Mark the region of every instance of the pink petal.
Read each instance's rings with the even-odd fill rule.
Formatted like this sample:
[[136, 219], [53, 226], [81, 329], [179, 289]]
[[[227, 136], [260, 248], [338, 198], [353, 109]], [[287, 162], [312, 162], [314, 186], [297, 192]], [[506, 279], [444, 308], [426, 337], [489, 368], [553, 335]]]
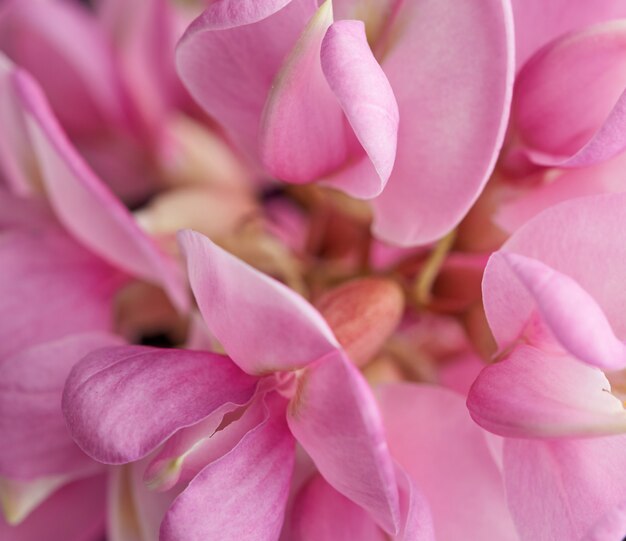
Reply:
[[551, 0], [547, 2], [543, 0], [512, 0], [515, 28], [517, 67], [521, 68], [524, 64], [541, 46], [567, 32], [578, 30], [590, 25], [603, 21], [622, 18], [626, 16], [626, 6], [621, 2], [613, 0], [595, 0], [591, 3], [587, 2], [572, 2], [568, 0]]
[[133, 275], [164, 286], [178, 305], [183, 308], [188, 302], [179, 272], [174, 262], [164, 255], [140, 229], [126, 209], [100, 181], [93, 173], [71, 145], [55, 120], [40, 89], [33, 79], [24, 72], [16, 70], [6, 76], [12, 78], [12, 89], [20, 105], [30, 140], [49, 199], [57, 215], [71, 233], [92, 250], [113, 264]]
[[477, 379], [469, 393], [467, 405], [474, 420], [484, 428], [497, 434], [509, 437], [545, 437], [584, 436], [621, 433], [626, 431], [626, 411], [619, 399], [612, 395], [610, 383], [601, 371], [573, 359], [565, 354], [547, 353], [530, 346], [519, 346], [504, 360], [493, 364], [484, 369]]
[[245, 539], [254, 539], [260, 541], [273, 541], [278, 539], [284, 518], [284, 510], [288, 495], [294, 460], [294, 441], [289, 432], [284, 416], [285, 400], [276, 393], [268, 397], [265, 421], [246, 434], [233, 450], [201, 471], [175, 500], [162, 523], [160, 537], [163, 541], [198, 541], [210, 539], [219, 539], [225, 541], [239, 541]]
[[218, 408], [228, 403], [242, 404], [247, 402], [255, 391], [257, 380], [244, 374], [226, 357], [210, 353], [134, 346], [101, 349], [87, 356], [73, 369], [67, 380], [63, 400], [63, 410], [73, 438], [86, 453], [101, 462], [118, 464], [135, 461], [147, 455], [178, 430], [201, 421]]
[[532, 161], [542, 165], [568, 167], [586, 166], [606, 160], [626, 149], [626, 136], [622, 135], [621, 127], [626, 119], [626, 64], [623, 53], [626, 42], [626, 23], [613, 21], [574, 34], [570, 34], [546, 46], [527, 63], [517, 78], [513, 103], [513, 121], [527, 154]]
[[267, 0], [263, 2], [253, 2], [249, 0], [218, 0], [210, 3], [205, 12], [192, 23], [178, 45], [176, 59], [179, 74], [190, 93], [209, 114], [225, 127], [227, 131], [252, 157], [256, 156], [259, 123], [264, 105], [274, 78], [282, 63], [316, 8], [316, 0]]
[[97, 476], [78, 481], [62, 488], [40, 506], [23, 522], [17, 526], [7, 525], [0, 513], [0, 539], [8, 541], [99, 541], [104, 536], [106, 480], [104, 476]]
[[331, 352], [338, 347], [338, 343], [321, 315], [306, 301], [291, 289], [261, 273], [225, 251], [200, 234], [187, 230], [178, 236], [186, 257], [190, 284], [204, 318], [209, 328], [235, 362], [248, 373], [256, 374], [297, 369]]
[[379, 412], [369, 387], [358, 371], [341, 352], [337, 352], [309, 366], [300, 376], [297, 390], [288, 410], [288, 423], [293, 434], [312, 459], [325, 479], [338, 491], [368, 511], [379, 525], [392, 534], [397, 533], [400, 524], [398, 492], [392, 463], [385, 440]]
[[25, 348], [60, 338], [69, 334], [100, 330], [105, 331], [112, 330], [112, 298], [115, 291], [124, 281], [124, 277], [69, 238], [48, 222], [47, 230], [34, 229], [3, 233], [0, 240], [0, 318], [3, 323], [0, 327], [0, 359], [5, 359]]
[[402, 467], [396, 464], [396, 476], [398, 480], [398, 486], [400, 501], [400, 506], [402, 527], [398, 535], [393, 538], [397, 541], [410, 541], [418, 539], [425, 541], [433, 541], [436, 539], [431, 511], [429, 503], [422, 493], [418, 490], [415, 482]]
[[0, 448], [0, 476], [16, 479], [32, 479], [40, 476], [58, 474], [83, 474], [94, 469], [95, 464], [79, 450], [70, 437], [61, 410], [61, 399], [65, 380], [71, 369], [86, 354], [96, 349], [121, 344], [121, 339], [105, 333], [69, 335], [59, 340], [38, 345], [25, 350], [0, 363], [0, 430], [3, 436], [3, 444]]
[[363, 541], [385, 541], [386, 535], [369, 516], [365, 510], [338, 492], [317, 473], [301, 491], [296, 500], [293, 511], [293, 527], [292, 538], [296, 541], [352, 541], [356, 539]]
[[389, 30], [394, 39], [381, 63], [399, 104], [400, 118], [397, 156], [393, 172], [384, 191], [374, 202], [375, 215], [374, 232], [382, 240], [404, 245], [425, 244], [439, 238], [455, 227], [479, 195], [495, 164], [506, 126], [514, 72], [512, 20], [508, 2], [500, 0], [473, 0], [466, 2], [425, 0], [420, 2], [404, 2], [395, 14], [396, 27]]
[[[356, 197], [368, 198], [378, 195], [384, 188], [391, 174], [395, 160], [397, 144], [399, 116], [398, 106], [392, 89], [388, 80], [369, 47], [363, 22], [346, 20], [336, 22], [330, 26], [323, 40], [321, 52], [321, 65], [329, 85], [339, 102], [359, 141], [369, 157], [377, 175], [364, 175], [357, 184], [347, 184], [342, 181], [341, 174], [327, 183], [345, 191]], [[364, 180], [376, 180], [371, 184], [367, 184]]]
[[320, 59], [320, 51], [323, 38], [332, 21], [332, 3], [326, 0], [311, 19], [275, 77], [262, 117], [259, 140], [261, 160], [268, 171], [279, 179], [295, 183], [309, 182], [336, 169], [347, 157], [347, 142], [344, 132], [344, 115], [323, 74]]
[[511, 253], [500, 253], [492, 257], [502, 258], [506, 266], [524, 286], [532, 297], [543, 320], [560, 344], [571, 354], [582, 361], [603, 369], [616, 370], [626, 367], [626, 346], [616, 338], [610, 325], [601, 309], [591, 296], [572, 279], [564, 274], [558, 272], [537, 260]]
[[[521, 538], [536, 541], [552, 541], [556, 539], [581, 539], [597, 521], [626, 499], [626, 435], [612, 437], [555, 441], [549, 442], [522, 440], [506, 440], [504, 457], [505, 479], [509, 505]], [[617, 537], [604, 537], [602, 541], [617, 540], [624, 534], [623, 529]], [[529, 498], [529, 494], [542, 495]]]
[[45, 90], [54, 110], [66, 130], [74, 135], [87, 135], [103, 131], [101, 126], [122, 125], [125, 121], [124, 96], [112, 49], [106, 37], [93, 16], [83, 7], [71, 2], [47, 1], [43, 2], [9, 2], [0, 19], [0, 47], [20, 66], [32, 73]]
[[[598, 304], [619, 340], [626, 337], [626, 319], [623, 307], [626, 301], [622, 278], [626, 273], [626, 244], [618, 234], [623, 230], [624, 210], [626, 203], [626, 194], [608, 194], [599, 196], [575, 199], [550, 208], [534, 218], [514, 234], [501, 250], [534, 258], [575, 280]], [[500, 348], [506, 348], [519, 337], [529, 322], [537, 306], [520, 281], [511, 279], [511, 274], [499, 256], [487, 265], [483, 281], [483, 291], [485, 308], [491, 329]], [[602, 265], [597, 262], [611, 262]]]
[[606, 515], [599, 519], [583, 538], [582, 541], [603, 541], [609, 539], [619, 539], [626, 531], [626, 500], [608, 511]]
[[462, 396], [443, 388], [403, 383], [386, 385], [379, 390], [379, 399], [392, 454], [414, 480], [430, 506], [432, 513], [436, 538], [441, 541], [462, 539], [483, 540], [517, 540], [510, 515], [507, 510], [501, 475], [488, 447], [484, 434], [472, 421], [468, 413]]

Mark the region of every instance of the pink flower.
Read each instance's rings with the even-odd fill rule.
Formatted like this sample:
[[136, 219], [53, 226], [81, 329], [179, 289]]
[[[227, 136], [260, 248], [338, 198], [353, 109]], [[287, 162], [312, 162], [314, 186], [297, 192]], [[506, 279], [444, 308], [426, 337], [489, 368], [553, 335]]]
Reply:
[[359, 198], [373, 199], [375, 234], [381, 239], [404, 245], [425, 244], [442, 236], [458, 223], [480, 192], [492, 170], [506, 127], [513, 74], [513, 55], [510, 5], [499, 0], [462, 3], [424, 0], [417, 2], [379, 2], [369, 7], [347, 0], [336, 2], [336, 22], [329, 1], [318, 7], [315, 0], [276, 0], [261, 3], [223, 0], [214, 2], [191, 24], [177, 48], [178, 71], [192, 95], [228, 132], [247, 154], [275, 177], [295, 184], [319, 180]]
[[[612, 375], [626, 367], [623, 275], [626, 255], [620, 236], [626, 202], [625, 195], [613, 194], [574, 200], [549, 209], [526, 224], [491, 259], [486, 270], [483, 284], [485, 311], [499, 348], [499, 360], [483, 370], [470, 391], [468, 405], [473, 418], [483, 427], [507, 438], [504, 445], [504, 476], [509, 504], [522, 539], [545, 540], [557, 538], [579, 539], [618, 504], [626, 499], [626, 411], [623, 405], [623, 390], [618, 386], [612, 391]], [[528, 497], [533, 494], [541, 494], [540, 498]]]
[[331, 486], [367, 511], [382, 528], [393, 535], [403, 527], [394, 468], [386, 446], [377, 409], [366, 383], [345, 355], [323, 317], [299, 295], [233, 257], [197, 233], [185, 232], [179, 237], [187, 259], [190, 284], [208, 327], [231, 357], [211, 353], [126, 346], [104, 349], [87, 356], [73, 371], [68, 380], [62, 406], [73, 437], [87, 454], [104, 463], [117, 464], [132, 462], [156, 452], [146, 471], [146, 481], [154, 488], [168, 490], [179, 482], [189, 483], [169, 508], [161, 527], [162, 539], [237, 539], [254, 532], [257, 539], [278, 539], [293, 467], [295, 441], [299, 442]]

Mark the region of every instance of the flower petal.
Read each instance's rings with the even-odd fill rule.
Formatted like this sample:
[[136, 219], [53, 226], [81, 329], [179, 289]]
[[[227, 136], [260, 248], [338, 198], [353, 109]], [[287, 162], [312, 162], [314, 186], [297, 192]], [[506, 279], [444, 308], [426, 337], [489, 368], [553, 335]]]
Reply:
[[71, 145], [56, 121], [38, 84], [25, 72], [12, 68], [8, 73], [4, 70], [0, 71], [0, 76], [6, 79], [2, 89], [10, 88], [20, 106], [38, 168], [49, 199], [59, 219], [77, 239], [103, 258], [132, 275], [163, 285], [181, 309], [188, 303], [179, 269], [172, 260], [160, 251], [154, 242], [145, 235], [126, 209], [100, 181], [93, 173]]
[[316, 8], [316, 0], [267, 0], [263, 2], [255, 2], [248, 0], [220, 0], [210, 3], [206, 10], [188, 28], [178, 45], [176, 59], [179, 75], [192, 96], [209, 114], [225, 127], [230, 136], [252, 157], [256, 156], [259, 122], [271, 84], [282, 63]]
[[608, 511], [606, 515], [599, 519], [583, 538], [582, 541], [603, 541], [609, 539], [619, 539], [626, 531], [626, 500]]
[[621, 433], [626, 431], [626, 411], [620, 401], [610, 393], [610, 383], [601, 371], [573, 359], [565, 354], [549, 353], [525, 345], [517, 347], [505, 360], [493, 364], [484, 369], [471, 388], [468, 398], [468, 407], [474, 420], [484, 428], [502, 436], [513, 437], [542, 437], [583, 436]]
[[96, 349], [120, 344], [122, 339], [105, 333], [89, 333], [69, 336], [56, 341], [38, 345], [25, 350], [0, 363], [0, 431], [3, 436], [3, 444], [0, 448], [0, 475], [14, 479], [31, 479], [41, 476], [57, 474], [80, 474], [94, 469], [95, 464], [79, 450], [70, 437], [61, 410], [61, 399], [65, 380], [71, 369], [86, 354]]
[[288, 410], [288, 422], [292, 433], [311, 457], [326, 480], [337, 490], [368, 511], [377, 523], [392, 535], [398, 532], [400, 523], [399, 499], [393, 464], [387, 448], [379, 412], [367, 383], [342, 352], [337, 352], [308, 366], [300, 376], [297, 390]]
[[527, 156], [535, 163], [546, 166], [581, 167], [607, 160], [626, 149], [626, 137], [622, 133], [621, 127], [626, 119], [626, 63], [623, 52], [626, 45], [626, 21], [611, 21], [564, 37], [546, 46], [525, 65], [517, 77], [513, 105], [513, 123], [518, 132]]
[[374, 202], [375, 217], [374, 232], [380, 239], [403, 245], [425, 244], [441, 237], [455, 227], [479, 195], [493, 169], [506, 129], [514, 70], [512, 21], [509, 2], [501, 0], [473, 0], [461, 3], [448, 0], [426, 0], [419, 2], [403, 2], [395, 15], [395, 22], [389, 30], [390, 41], [388, 51], [382, 60], [382, 65], [396, 97], [400, 112], [397, 155], [393, 172], [384, 191]]
[[261, 541], [273, 541], [278, 540], [282, 526], [294, 461], [294, 441], [285, 422], [284, 411], [287, 402], [274, 392], [267, 400], [265, 420], [245, 435], [235, 448], [200, 472], [174, 501], [162, 523], [160, 537], [164, 541], [198, 541], [210, 539], [219, 539], [225, 541], [239, 541], [243, 539], [255, 539]]
[[338, 344], [329, 327], [320, 314], [307, 302], [295, 292], [251, 267], [222, 249], [200, 234], [190, 231], [179, 233], [179, 239], [186, 256], [190, 284], [200, 309], [209, 329], [221, 343], [228, 354], [246, 372], [256, 374], [300, 368], [337, 348]]
[[[384, 188], [391, 174], [395, 160], [398, 135], [399, 111], [393, 90], [386, 76], [369, 47], [363, 22], [359, 21], [343, 20], [332, 24], [325, 35], [321, 50], [321, 65], [329, 85], [339, 102], [356, 136], [376, 171], [377, 175], [363, 175], [358, 183], [346, 183], [340, 173], [335, 177], [331, 177], [326, 183], [343, 190], [355, 197], [370, 198], [379, 194]], [[375, 179], [371, 184], [364, 181]]]
[[[504, 450], [504, 470], [508, 502], [521, 538], [536, 541], [552, 541], [556, 539], [581, 539], [593, 525], [617, 505], [626, 500], [626, 435], [612, 437], [550, 441], [506, 440]], [[614, 538], [605, 536], [602, 540], [620, 539], [619, 535]], [[541, 497], [533, 498], [528, 494], [541, 494]]]
[[102, 349], [87, 356], [73, 369], [68, 378], [63, 398], [63, 410], [73, 438], [86, 453], [99, 461], [112, 464], [131, 462], [144, 457], [178, 430], [201, 421], [218, 408], [228, 403], [242, 404], [247, 402], [255, 392], [257, 380], [245, 374], [227, 357], [211, 353], [177, 350], [169, 350], [137, 346]]
[[515, 529], [506, 506], [502, 477], [488, 447], [484, 432], [471, 421], [462, 396], [446, 389], [425, 385], [403, 383], [386, 385], [377, 390], [392, 455], [403, 466], [419, 488], [432, 512], [435, 536], [442, 541], [466, 538], [474, 540], [517, 540]]

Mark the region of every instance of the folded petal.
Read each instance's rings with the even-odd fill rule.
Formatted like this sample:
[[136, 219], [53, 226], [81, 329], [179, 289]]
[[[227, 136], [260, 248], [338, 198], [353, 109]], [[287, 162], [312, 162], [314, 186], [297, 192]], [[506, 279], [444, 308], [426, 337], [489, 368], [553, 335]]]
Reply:
[[192, 23], [179, 43], [176, 55], [178, 72], [183, 82], [196, 101], [214, 118], [225, 127], [230, 136], [252, 157], [257, 156], [258, 129], [262, 111], [274, 77], [308, 21], [316, 10], [316, 0], [268, 0], [260, 3], [247, 0], [220, 0], [211, 3], [203, 13]]
[[506, 127], [514, 72], [512, 19], [508, 2], [500, 0], [458, 2], [437, 0], [404, 3], [397, 9], [394, 23], [389, 30], [388, 50], [382, 60], [382, 65], [396, 97], [400, 113], [397, 156], [393, 172], [384, 191], [374, 202], [375, 217], [374, 232], [379, 238], [397, 244], [408, 245], [425, 244], [441, 237], [458, 223], [479, 195], [494, 166]]
[[367, 384], [358, 371], [341, 352], [337, 352], [308, 366], [299, 377], [298, 386], [288, 412], [288, 423], [293, 434], [312, 459], [325, 479], [338, 491], [368, 511], [377, 523], [392, 535], [399, 531], [400, 519], [398, 492], [394, 469], [384, 436], [381, 419], [375, 401]]
[[164, 541], [197, 541], [211, 539], [234, 541], [245, 539], [256, 539], [260, 541], [271, 541], [278, 540], [282, 526], [294, 461], [294, 441], [285, 422], [284, 410], [286, 406], [286, 400], [274, 393], [268, 397], [265, 420], [248, 432], [235, 448], [200, 472], [174, 501], [162, 523], [160, 537]]
[[104, 536], [105, 522], [106, 494], [106, 476], [98, 476], [88, 478], [65, 486], [55, 493], [36, 509], [20, 524], [16, 526], [9, 526], [0, 515], [0, 538], [4, 541], [40, 541], [44, 539], [48, 541], [99, 541]]
[[513, 274], [524, 286], [530, 294], [543, 321], [557, 340], [570, 354], [584, 362], [603, 369], [616, 370], [626, 367], [626, 346], [616, 338], [610, 325], [601, 309], [591, 296], [572, 279], [535, 259], [511, 253], [501, 253], [494, 256], [503, 260]]
[[520, 69], [524, 64], [540, 47], [567, 32], [580, 29], [599, 22], [626, 17], [626, 6], [621, 2], [613, 0], [596, 0], [592, 3], [584, 2], [572, 2], [568, 0], [551, 0], [547, 2], [543, 0], [512, 0], [515, 28], [517, 68]]
[[507, 509], [502, 478], [490, 451], [482, 430], [473, 423], [468, 413], [462, 396], [449, 390], [432, 386], [404, 383], [384, 385], [377, 392], [387, 432], [391, 453], [415, 482], [431, 509], [436, 539], [444, 541], [465, 538], [476, 540], [517, 540], [511, 517]]
[[548, 166], [573, 167], [588, 166], [610, 158], [626, 149], [626, 139], [621, 128], [626, 118], [626, 63], [623, 53], [626, 42], [626, 21], [611, 21], [568, 35], [547, 45], [526, 64], [517, 77], [513, 105], [513, 122], [526, 153], [533, 162]]
[[626, 412], [620, 400], [611, 394], [610, 383], [601, 371], [578, 361], [565, 354], [548, 353], [530, 346], [518, 346], [508, 357], [485, 368], [476, 380], [469, 393], [467, 405], [474, 420], [484, 428], [497, 434], [509, 437], [545, 437], [582, 436], [626, 433]]
[[[623, 308], [626, 301], [622, 278], [626, 273], [626, 243], [622, 236], [626, 195], [615, 193], [575, 199], [552, 207], [532, 219], [514, 234], [504, 245], [501, 250], [534, 258], [576, 281], [594, 300], [600, 307], [618, 339], [626, 338], [626, 319]], [[500, 348], [506, 348], [521, 335], [536, 310], [536, 304], [523, 284], [517, 279], [512, 280], [507, 266], [500, 257], [495, 257], [487, 265], [483, 281], [483, 296], [486, 314], [492, 331]], [[605, 265], [597, 265], [601, 261], [611, 262]]]
[[[552, 541], [556, 539], [580, 539], [606, 514], [626, 500], [626, 436], [553, 441], [506, 440], [504, 450], [504, 471], [508, 502], [521, 538], [525, 540], [542, 541]], [[603, 541], [618, 540], [624, 533], [623, 529], [616, 537], [602, 537]], [[529, 497], [529, 494], [540, 494], [542, 497]]]
[[178, 430], [201, 421], [218, 408], [228, 403], [242, 404], [248, 401], [256, 389], [257, 380], [240, 371], [229, 358], [217, 354], [180, 350], [170, 350], [135, 346], [102, 349], [87, 356], [74, 368], [68, 377], [63, 398], [63, 411], [73, 438], [86, 453], [102, 463], [118, 464], [135, 461], [147, 455]]
[[112, 298], [115, 291], [126, 279], [122, 275], [69, 238], [52, 223], [48, 222], [45, 229], [22, 230], [0, 234], [0, 317], [0, 359], [5, 359], [25, 348], [76, 333], [112, 330], [113, 324]]
[[293, 508], [292, 529], [292, 536], [295, 541], [351, 541], [355, 539], [366, 541], [385, 541], [386, 536], [371, 518], [365, 510], [344, 496], [327, 483], [321, 475], [315, 474], [299, 494]]
[[[399, 111], [393, 90], [385, 74], [369, 47], [363, 22], [359, 21], [343, 20], [332, 24], [325, 35], [321, 50], [321, 65], [329, 85], [339, 102], [354, 132], [378, 175], [363, 175], [360, 182], [354, 184], [343, 181], [340, 173], [326, 182], [356, 197], [368, 198], [378, 195], [384, 188], [391, 174], [395, 160], [398, 135]], [[371, 184], [364, 181], [376, 180]]]
[[178, 236], [186, 256], [190, 285], [209, 329], [221, 343], [228, 354], [246, 372], [256, 374], [295, 369], [314, 361], [337, 348], [338, 344], [329, 327], [320, 314], [305, 300], [292, 290], [275, 280], [261, 273], [225, 251], [200, 234], [187, 230]]
[[23, 115], [33, 153], [49, 199], [59, 219], [75, 237], [100, 256], [130, 274], [164, 286], [173, 299], [181, 308], [187, 304], [186, 294], [178, 268], [173, 261], [159, 250], [154, 242], [145, 235], [125, 208], [93, 173], [71, 145], [57, 123], [40, 88], [28, 74], [13, 68], [9, 73], [3, 72], [2, 76], [11, 80], [10, 89], [16, 97]]
[[123, 341], [116, 336], [103, 333], [73, 335], [26, 349], [0, 363], [0, 430], [3, 436], [3, 444], [0, 448], [0, 475], [14, 479], [31, 479], [41, 476], [57, 474], [83, 474], [94, 469], [95, 464], [79, 450], [69, 435], [61, 410], [61, 398], [65, 381], [71, 369], [80, 359], [93, 350], [108, 346], [118, 345]]
[[19, 65], [33, 74], [45, 90], [55, 112], [66, 130], [74, 135], [88, 135], [102, 131], [102, 126], [120, 125], [125, 122], [124, 95], [112, 48], [96, 19], [84, 7], [74, 3], [51, 1], [39, 2], [10, 2], [0, 17], [0, 48]]

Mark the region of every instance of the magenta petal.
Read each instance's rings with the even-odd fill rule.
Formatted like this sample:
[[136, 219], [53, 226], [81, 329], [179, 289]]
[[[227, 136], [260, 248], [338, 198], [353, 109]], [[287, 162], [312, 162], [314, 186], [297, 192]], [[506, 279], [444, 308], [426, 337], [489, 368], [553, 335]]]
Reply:
[[188, 302], [178, 267], [144, 234], [126, 209], [101, 182], [93, 173], [71, 145], [57, 123], [37, 83], [25, 72], [15, 70], [11, 73], [2, 75], [12, 80], [12, 90], [17, 97], [27, 126], [31, 146], [49, 199], [58, 217], [72, 234], [89, 248], [111, 263], [133, 275], [164, 286], [178, 306], [184, 307]]
[[274, 393], [268, 396], [265, 420], [246, 434], [235, 448], [200, 472], [174, 501], [162, 523], [160, 538], [164, 541], [204, 541], [210, 539], [219, 539], [225, 541], [240, 541], [244, 539], [254, 539], [260, 541], [273, 541], [278, 540], [282, 526], [294, 461], [294, 441], [285, 422], [284, 410], [287, 401]]
[[186, 256], [190, 284], [200, 309], [209, 329], [221, 343], [228, 354], [246, 372], [254, 374], [297, 369], [340, 347], [324, 319], [309, 303], [291, 289], [258, 271], [220, 248], [204, 236], [192, 231], [185, 231], [178, 236]]
[[510, 270], [524, 286], [532, 297], [543, 320], [560, 344], [572, 355], [584, 362], [603, 369], [616, 370], [626, 367], [626, 346], [616, 338], [610, 325], [601, 309], [590, 295], [572, 279], [564, 274], [558, 272], [537, 260], [511, 253], [501, 253], [492, 257], [502, 258]]
[[61, 409], [61, 399], [65, 380], [71, 369], [83, 356], [95, 349], [120, 344], [122, 339], [104, 333], [93, 333], [69, 336], [59, 340], [32, 347], [0, 363], [0, 430], [4, 444], [0, 448], [0, 476], [16, 479], [31, 479], [41, 476], [59, 474], [83, 474], [94, 469], [95, 464], [79, 450], [72, 440], [65, 424]]
[[101, 462], [117, 464], [135, 461], [147, 455], [178, 430], [201, 421], [218, 408], [228, 403], [244, 404], [250, 399], [256, 388], [257, 380], [241, 372], [228, 357], [210, 353], [131, 346], [102, 349], [87, 356], [72, 371], [68, 377], [63, 398], [63, 410], [73, 438], [86, 453]]
[[568, 167], [588, 166], [608, 159], [626, 149], [626, 139], [621, 128], [626, 118], [626, 63], [623, 52], [626, 42], [626, 23], [611, 21], [562, 38], [546, 46], [527, 63], [517, 78], [513, 103], [513, 120], [527, 154], [532, 161], [542, 165]]
[[46, 230], [14, 231], [3, 233], [0, 240], [0, 318], [3, 322], [0, 328], [0, 360], [33, 345], [57, 339], [69, 334], [112, 329], [112, 295], [124, 278], [112, 268], [69, 238], [49, 221]]
[[282, 63], [316, 8], [316, 0], [267, 0], [260, 2], [245, 0], [221, 0], [211, 2], [203, 14], [192, 23], [179, 43], [176, 56], [178, 71], [183, 82], [197, 102], [214, 118], [225, 127], [228, 133], [253, 157], [257, 155], [258, 129], [262, 111], [273, 80]]
[[461, 2], [450, 0], [424, 0], [399, 4], [394, 26], [388, 31], [393, 38], [382, 65], [396, 97], [400, 112], [397, 155], [393, 172], [384, 191], [374, 202], [375, 217], [374, 232], [380, 238], [395, 244], [410, 245], [425, 244], [439, 238], [455, 227], [479, 195], [493, 169], [506, 130], [514, 71], [512, 19], [507, 0], [473, 0]]
[[356, 539], [360, 541], [385, 541], [387, 537], [371, 518], [365, 510], [338, 492], [317, 473], [301, 491], [297, 498], [292, 512], [293, 516], [292, 536], [295, 541], [352, 541]]
[[399, 117], [398, 106], [392, 89], [386, 76], [369, 47], [366, 36], [364, 24], [360, 21], [343, 20], [332, 24], [325, 35], [321, 51], [321, 65], [329, 85], [339, 102], [359, 141], [369, 157], [378, 177], [373, 184], [364, 182], [377, 176], [364, 174], [358, 184], [347, 184], [341, 180], [341, 175], [327, 183], [345, 191], [356, 197], [370, 198], [379, 194], [384, 188], [392, 172], [396, 154]]
[[[521, 538], [536, 541], [552, 541], [556, 539], [580, 539], [600, 520], [615, 507], [626, 500], [626, 435], [613, 437], [555, 441], [506, 440], [504, 450], [504, 470], [508, 502]], [[623, 529], [617, 537], [604, 537], [601, 541], [617, 541], [624, 533]], [[540, 494], [540, 497], [529, 497], [530, 494]]]
[[478, 377], [471, 389], [468, 398], [468, 407], [474, 420], [486, 429], [503, 436], [516, 437], [546, 437], [583, 436], [622, 433], [626, 430], [626, 411], [619, 399], [612, 395], [610, 383], [601, 371], [578, 361], [565, 354], [544, 352], [533, 347], [523, 345], [516, 348], [508, 357], [485, 368]]
[[390, 533], [395, 534], [399, 531], [400, 517], [398, 493], [393, 464], [387, 448], [379, 412], [368, 385], [359, 372], [341, 352], [337, 352], [310, 365], [300, 376], [297, 390], [288, 410], [288, 422], [292, 433], [311, 457], [326, 480], [338, 491], [367, 510], [380, 526]]
[[442, 541], [452, 541], [464, 538], [480, 541], [503, 540], [517, 540], [511, 517], [507, 509], [502, 476], [487, 444], [484, 432], [472, 422], [462, 396], [449, 390], [426, 385], [403, 383], [386, 385], [379, 389], [378, 394], [390, 448], [393, 456], [413, 479], [430, 506], [436, 539]]

